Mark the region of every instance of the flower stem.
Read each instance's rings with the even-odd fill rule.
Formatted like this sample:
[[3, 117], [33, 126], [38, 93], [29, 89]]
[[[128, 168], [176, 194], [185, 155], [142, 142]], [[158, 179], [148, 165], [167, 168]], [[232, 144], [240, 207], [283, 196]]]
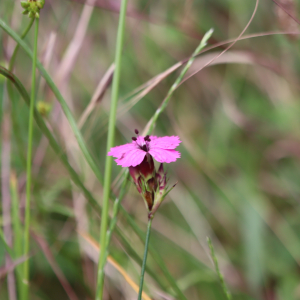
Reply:
[[[118, 29], [116, 46], [115, 63], [115, 72], [113, 77], [112, 88], [112, 93], [110, 114], [109, 121], [108, 131], [107, 146], [107, 153], [114, 144], [115, 129], [116, 117], [117, 106], [119, 91], [120, 74], [122, 53], [124, 36], [126, 13], [127, 4], [128, 0], [123, 0], [121, 4]], [[107, 232], [108, 214], [110, 190], [111, 181], [112, 163], [112, 156], [106, 156], [104, 182], [103, 197], [102, 214], [101, 221], [100, 244], [102, 248], [100, 252], [99, 258], [98, 269], [97, 288], [96, 293], [96, 300], [101, 300], [103, 295], [104, 272], [104, 268], [106, 260]]]
[[[32, 69], [32, 74], [31, 93], [29, 119], [28, 139], [27, 162], [27, 170], [26, 193], [25, 218], [24, 241], [24, 256], [27, 256], [29, 252], [29, 248], [30, 238], [29, 234], [30, 218], [30, 209], [31, 187], [31, 176], [32, 154], [33, 132], [34, 105], [35, 101], [35, 92], [36, 72], [37, 50], [38, 31], [39, 25], [39, 19], [35, 17], [35, 26], [33, 54]], [[28, 300], [29, 274], [29, 262], [27, 258], [23, 265], [23, 285], [22, 300]]]
[[144, 277], [145, 270], [147, 257], [148, 251], [149, 240], [150, 236], [152, 221], [152, 217], [148, 218], [147, 235], [146, 233], [145, 247], [143, 260], [141, 272], [140, 281], [139, 289], [138, 300], [141, 300], [143, 287]]

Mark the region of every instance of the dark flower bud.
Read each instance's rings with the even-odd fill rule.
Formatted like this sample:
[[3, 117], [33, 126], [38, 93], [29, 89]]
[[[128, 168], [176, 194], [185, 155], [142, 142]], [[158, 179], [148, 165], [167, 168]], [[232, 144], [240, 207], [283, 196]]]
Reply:
[[130, 166], [132, 167], [129, 167], [129, 172], [132, 178], [133, 179], [139, 193], [143, 192], [142, 191], [140, 177], [139, 166], [134, 167]]
[[146, 200], [147, 206], [149, 211], [151, 211], [153, 206], [154, 200], [154, 194], [148, 191], [145, 191], [143, 195], [145, 200]]
[[150, 178], [155, 177], [155, 168], [153, 159], [151, 155], [147, 153], [144, 159], [140, 165], [139, 164], [140, 169], [140, 173], [144, 178], [147, 182]]
[[147, 182], [149, 189], [149, 190], [154, 191], [156, 191], [157, 187], [157, 180], [156, 182], [155, 177], [151, 177], [153, 178], [150, 178]]
[[167, 181], [166, 178], [166, 173], [164, 171], [163, 164], [161, 163], [157, 173], [156, 172], [156, 176], [158, 184], [160, 190], [164, 190], [166, 186]]

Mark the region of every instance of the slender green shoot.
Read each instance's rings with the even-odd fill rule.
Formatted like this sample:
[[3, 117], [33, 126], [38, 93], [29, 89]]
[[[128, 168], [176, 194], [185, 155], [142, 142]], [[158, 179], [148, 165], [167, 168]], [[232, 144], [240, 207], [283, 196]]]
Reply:
[[[14, 66], [17, 54], [20, 47], [20, 46], [21, 45], [17, 44], [14, 50], [9, 63], [9, 68], [8, 66], [9, 71], [13, 71]], [[20, 37], [22, 39], [24, 39], [31, 28], [33, 24], [35, 19], [34, 18], [30, 18], [30, 21], [24, 31]]]
[[[22, 236], [21, 223], [19, 213], [19, 200], [17, 188], [17, 179], [15, 174], [11, 173], [10, 183], [10, 187], [12, 203], [12, 222], [14, 234], [14, 253], [16, 257], [21, 257], [22, 255], [22, 241], [23, 237]], [[20, 277], [21, 271], [21, 265], [17, 265], [19, 266], [16, 266], [17, 270], [17, 274], [18, 278], [17, 277], [18, 289], [21, 294], [22, 286], [22, 277]]]
[[[107, 153], [114, 144], [115, 130], [116, 117], [119, 89], [121, 62], [123, 45], [125, 26], [126, 12], [127, 4], [128, 0], [123, 0], [121, 5], [120, 12], [116, 46], [115, 63], [115, 72], [113, 77], [112, 88], [112, 95], [108, 129], [107, 148]], [[104, 268], [106, 260], [106, 249], [107, 243], [106, 241], [107, 237], [107, 233], [108, 213], [111, 181], [112, 165], [112, 156], [106, 156], [105, 166], [104, 183], [103, 195], [102, 216], [101, 221], [100, 244], [102, 248], [99, 255], [98, 272], [97, 284], [96, 297], [97, 300], [101, 300], [103, 295], [104, 272]]]
[[145, 135], [150, 134], [153, 130], [155, 126], [157, 120], [161, 113], [164, 111], [168, 104], [170, 99], [177, 87], [178, 87], [184, 76], [194, 61], [197, 55], [207, 44], [207, 42], [211, 36], [213, 32], [213, 29], [210, 29], [203, 37], [200, 43], [189, 60], [188, 61], [182, 70], [180, 74], [168, 92], [165, 98], [148, 123], [143, 133], [143, 135]]
[[[24, 241], [24, 256], [27, 256], [29, 252], [30, 236], [29, 237], [30, 217], [31, 181], [32, 154], [33, 132], [34, 107], [35, 99], [35, 94], [36, 72], [37, 50], [38, 33], [39, 23], [39, 19], [35, 18], [34, 48], [32, 66], [32, 77], [31, 94], [30, 105], [29, 120], [28, 139], [27, 162], [27, 170], [26, 193], [25, 216]], [[27, 300], [28, 299], [29, 281], [29, 262], [30, 261], [26, 260], [23, 265], [23, 286], [22, 299]]]
[[231, 300], [232, 298], [231, 294], [227, 288], [225, 283], [224, 278], [220, 271], [217, 258], [214, 251], [214, 247], [213, 246], [210, 238], [208, 236], [207, 238], [207, 242], [210, 249], [212, 258], [214, 263], [215, 268], [220, 282], [222, 289], [227, 300]]
[[141, 300], [143, 288], [144, 276], [146, 264], [148, 251], [149, 242], [151, 229], [152, 221], [153, 217], [150, 217], [148, 220], [147, 232], [146, 237], [144, 254], [142, 266], [140, 280], [139, 291], [138, 296], [138, 300]]

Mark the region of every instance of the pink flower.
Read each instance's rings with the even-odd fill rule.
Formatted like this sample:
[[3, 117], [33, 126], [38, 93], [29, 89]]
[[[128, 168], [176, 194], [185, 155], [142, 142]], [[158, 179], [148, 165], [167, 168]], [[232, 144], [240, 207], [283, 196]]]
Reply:
[[137, 137], [132, 137], [132, 142], [124, 145], [114, 147], [109, 150], [108, 155], [116, 158], [115, 162], [123, 167], [134, 167], [142, 163], [147, 153], [151, 155], [155, 160], [161, 163], [168, 163], [176, 161], [180, 156], [180, 152], [174, 150], [181, 142], [178, 136], [169, 136], [161, 137], [151, 136], [147, 135], [147, 137], [139, 136], [137, 130], [135, 130]]

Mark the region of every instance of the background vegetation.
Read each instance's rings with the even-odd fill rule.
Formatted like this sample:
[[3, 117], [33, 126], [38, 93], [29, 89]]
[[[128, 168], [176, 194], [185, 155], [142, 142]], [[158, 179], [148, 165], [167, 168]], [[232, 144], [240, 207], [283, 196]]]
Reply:
[[[292, 0], [281, 1], [281, 8], [271, 0], [261, 1], [255, 11], [255, 1], [194, 0], [178, 1], [132, 0], [128, 3], [117, 122], [116, 145], [129, 142], [136, 128], [142, 131], [179, 74], [180, 68], [166, 74], [167, 69], [190, 56], [207, 30], [214, 27], [214, 33], [205, 52], [196, 58], [186, 77], [193, 75], [176, 90], [165, 112], [159, 117], [154, 135], [179, 135], [183, 143], [179, 147], [182, 158], [167, 166], [171, 184], [178, 182], [156, 214], [153, 223], [144, 289], [150, 299], [200, 299], [211, 300], [226, 299], [213, 264], [206, 238], [211, 237], [222, 273], [234, 300], [243, 299], [289, 300], [300, 299], [300, 240], [299, 195], [300, 123], [299, 84], [300, 60], [297, 21], [284, 12], [282, 7], [297, 19], [297, 2]], [[70, 174], [41, 131], [35, 122], [33, 152], [33, 183], [31, 208], [30, 279], [30, 299], [94, 299], [100, 227], [99, 215], [71, 179]], [[86, 6], [80, 1], [47, 0], [40, 14], [38, 58], [49, 73], [68, 104], [100, 173], [104, 175], [108, 116], [110, 104], [111, 65], [114, 59], [120, 1], [90, 0]], [[13, 204], [19, 199], [19, 211], [12, 211], [11, 245], [16, 249], [22, 241], [15, 236], [17, 219], [23, 221], [25, 198], [28, 107], [18, 93], [14, 93], [14, 102], [8, 99], [6, 78], [0, 77], [1, 121], [1, 173], [2, 225], [10, 224], [5, 207], [10, 199]], [[129, 278], [138, 284], [144, 244], [131, 226], [134, 219], [143, 235], [146, 229], [147, 215], [142, 199], [130, 182], [110, 245], [110, 255], [106, 270], [104, 299], [136, 299], [137, 295]], [[101, 206], [102, 186], [84, 158], [71, 128], [55, 96], [39, 71], [37, 77], [37, 108], [79, 177]], [[20, 35], [29, 23], [18, 1], [0, 0], [0, 18]], [[30, 92], [31, 60], [21, 48], [16, 59], [14, 73]], [[5, 263], [5, 246], [0, 240], [0, 299], [9, 299], [7, 275], [24, 257], [9, 265]], [[7, 67], [16, 44], [6, 32], [0, 30], [0, 64]], [[222, 51], [244, 30], [254, 11], [255, 15], [240, 41], [198, 73], [193, 74]], [[120, 167], [113, 164], [113, 193], [118, 194], [121, 184]], [[24, 39], [32, 50], [34, 29]], [[185, 296], [173, 288], [175, 283]]]

